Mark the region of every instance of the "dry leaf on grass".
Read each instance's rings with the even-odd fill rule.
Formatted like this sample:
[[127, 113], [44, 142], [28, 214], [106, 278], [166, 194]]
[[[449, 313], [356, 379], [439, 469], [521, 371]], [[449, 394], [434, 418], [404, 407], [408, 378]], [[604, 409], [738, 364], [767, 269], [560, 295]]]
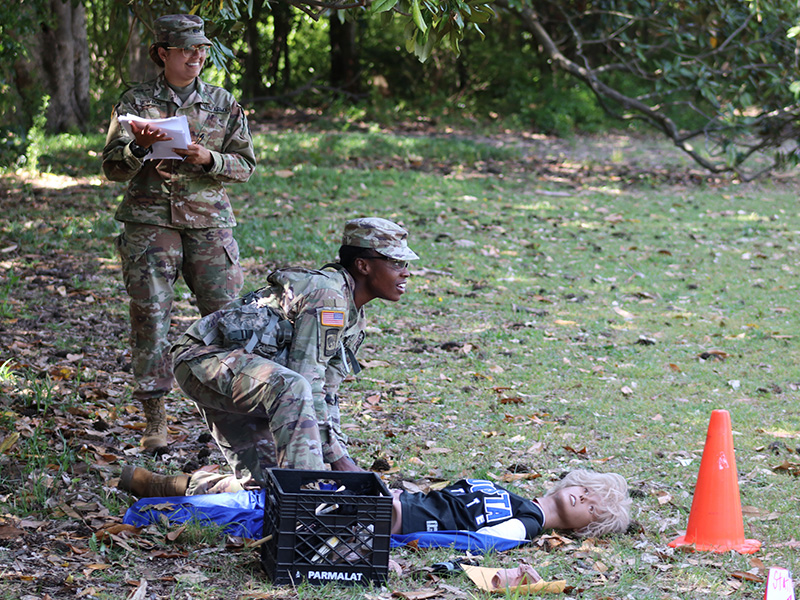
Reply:
[[[462, 565], [465, 572], [472, 581], [482, 590], [499, 594], [537, 593], [541, 592], [562, 593], [566, 584], [565, 581], [544, 582], [530, 565], [522, 564], [518, 568], [503, 569], [466, 565]], [[528, 583], [531, 579], [535, 582]]]
[[784, 461], [783, 463], [772, 468], [773, 471], [778, 472], [785, 472], [790, 475], [796, 476], [800, 476], [800, 463], [787, 461]]
[[0, 539], [4, 539], [6, 540], [15, 538], [21, 536], [23, 532], [22, 530], [18, 528], [13, 524], [8, 523], [6, 524], [0, 525]]
[[438, 589], [428, 588], [424, 588], [414, 591], [396, 591], [392, 593], [393, 597], [401, 598], [405, 600], [423, 600], [436, 597], [442, 595], [442, 591]]

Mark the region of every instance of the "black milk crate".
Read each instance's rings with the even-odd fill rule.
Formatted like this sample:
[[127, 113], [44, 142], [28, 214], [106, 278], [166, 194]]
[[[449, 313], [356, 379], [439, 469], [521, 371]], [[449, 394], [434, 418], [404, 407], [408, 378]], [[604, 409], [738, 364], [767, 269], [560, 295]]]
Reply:
[[[270, 469], [265, 482], [266, 494], [263, 536], [273, 536], [262, 545], [261, 562], [268, 576], [274, 585], [297, 584], [304, 579], [315, 586], [333, 583], [348, 585], [385, 582], [388, 576], [392, 499], [390, 491], [375, 473]], [[331, 489], [317, 490], [303, 487], [314, 482]], [[344, 486], [344, 491], [335, 491]]]

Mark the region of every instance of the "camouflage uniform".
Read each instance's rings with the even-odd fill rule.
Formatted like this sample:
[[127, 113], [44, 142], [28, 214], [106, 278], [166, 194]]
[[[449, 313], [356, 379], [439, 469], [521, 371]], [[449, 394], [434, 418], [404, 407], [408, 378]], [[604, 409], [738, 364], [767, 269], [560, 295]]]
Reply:
[[[194, 400], [212, 434], [234, 472], [233, 477], [199, 471], [192, 475], [187, 494], [236, 491], [253, 481], [263, 480], [263, 469], [277, 465], [290, 468], [318, 470], [348, 455], [345, 436], [341, 431], [337, 392], [347, 372], [359, 370], [355, 355], [363, 339], [366, 322], [363, 308], [357, 308], [354, 299], [355, 281], [341, 265], [327, 265], [320, 270], [292, 268], [277, 270], [267, 277], [268, 286], [247, 295], [223, 309], [194, 323], [172, 348], [176, 378], [183, 391]], [[406, 231], [393, 223], [382, 219], [360, 219], [347, 223], [344, 240], [348, 246], [370, 247], [387, 256], [397, 255], [401, 261], [418, 258], [406, 245]]]
[[[109, 180], [130, 182], [115, 217], [126, 225], [117, 241], [126, 289], [130, 298], [132, 368], [136, 385], [134, 397], [140, 400], [160, 397], [170, 391], [173, 379], [167, 338], [175, 283], [180, 272], [196, 297], [201, 315], [211, 314], [237, 297], [243, 282], [238, 247], [231, 230], [236, 223], [224, 183], [246, 182], [253, 172], [256, 161], [246, 116], [232, 94], [195, 78], [195, 89], [183, 103], [162, 74], [156, 79], [139, 85], [126, 92], [114, 109], [103, 154], [103, 169]], [[207, 167], [178, 160], [145, 160], [133, 152], [132, 139], [119, 124], [118, 117], [126, 114], [155, 118], [186, 115], [193, 141], [202, 136], [201, 144], [211, 152], [213, 164]], [[189, 15], [170, 15], [156, 20], [157, 43], [151, 47], [151, 57], [157, 44], [179, 47], [210, 43], [203, 34], [202, 19]]]

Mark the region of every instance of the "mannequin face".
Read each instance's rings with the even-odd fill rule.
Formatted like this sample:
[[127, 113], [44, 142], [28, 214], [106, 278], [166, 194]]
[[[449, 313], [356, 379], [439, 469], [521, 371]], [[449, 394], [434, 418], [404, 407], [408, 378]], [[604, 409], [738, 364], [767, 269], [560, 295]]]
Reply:
[[596, 507], [598, 503], [598, 497], [582, 486], [568, 486], [551, 495], [563, 529], [579, 530], [588, 525], [596, 519]]
[[195, 51], [186, 56], [183, 50], [175, 48], [170, 49], [164, 48], [159, 48], [158, 53], [165, 65], [165, 69], [164, 73], [168, 82], [178, 87], [184, 87], [192, 83], [202, 70], [208, 53], [196, 47]]

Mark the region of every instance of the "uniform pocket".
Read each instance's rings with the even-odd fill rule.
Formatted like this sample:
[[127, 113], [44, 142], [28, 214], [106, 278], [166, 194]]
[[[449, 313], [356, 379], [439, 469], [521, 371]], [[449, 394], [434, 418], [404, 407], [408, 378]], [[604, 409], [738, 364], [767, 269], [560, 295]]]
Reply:
[[234, 266], [239, 266], [240, 255], [238, 243], [232, 235], [224, 244], [225, 251], [229, 259]]
[[142, 236], [132, 236], [126, 231], [124, 231], [116, 237], [115, 243], [120, 259], [123, 276], [126, 287], [129, 286], [132, 271], [135, 265], [143, 261], [146, 253], [150, 246], [150, 240]]
[[224, 243], [224, 249], [230, 263], [226, 284], [226, 291], [231, 298], [235, 298], [241, 290], [243, 285], [243, 273], [239, 262], [240, 258], [239, 246], [232, 234]]

